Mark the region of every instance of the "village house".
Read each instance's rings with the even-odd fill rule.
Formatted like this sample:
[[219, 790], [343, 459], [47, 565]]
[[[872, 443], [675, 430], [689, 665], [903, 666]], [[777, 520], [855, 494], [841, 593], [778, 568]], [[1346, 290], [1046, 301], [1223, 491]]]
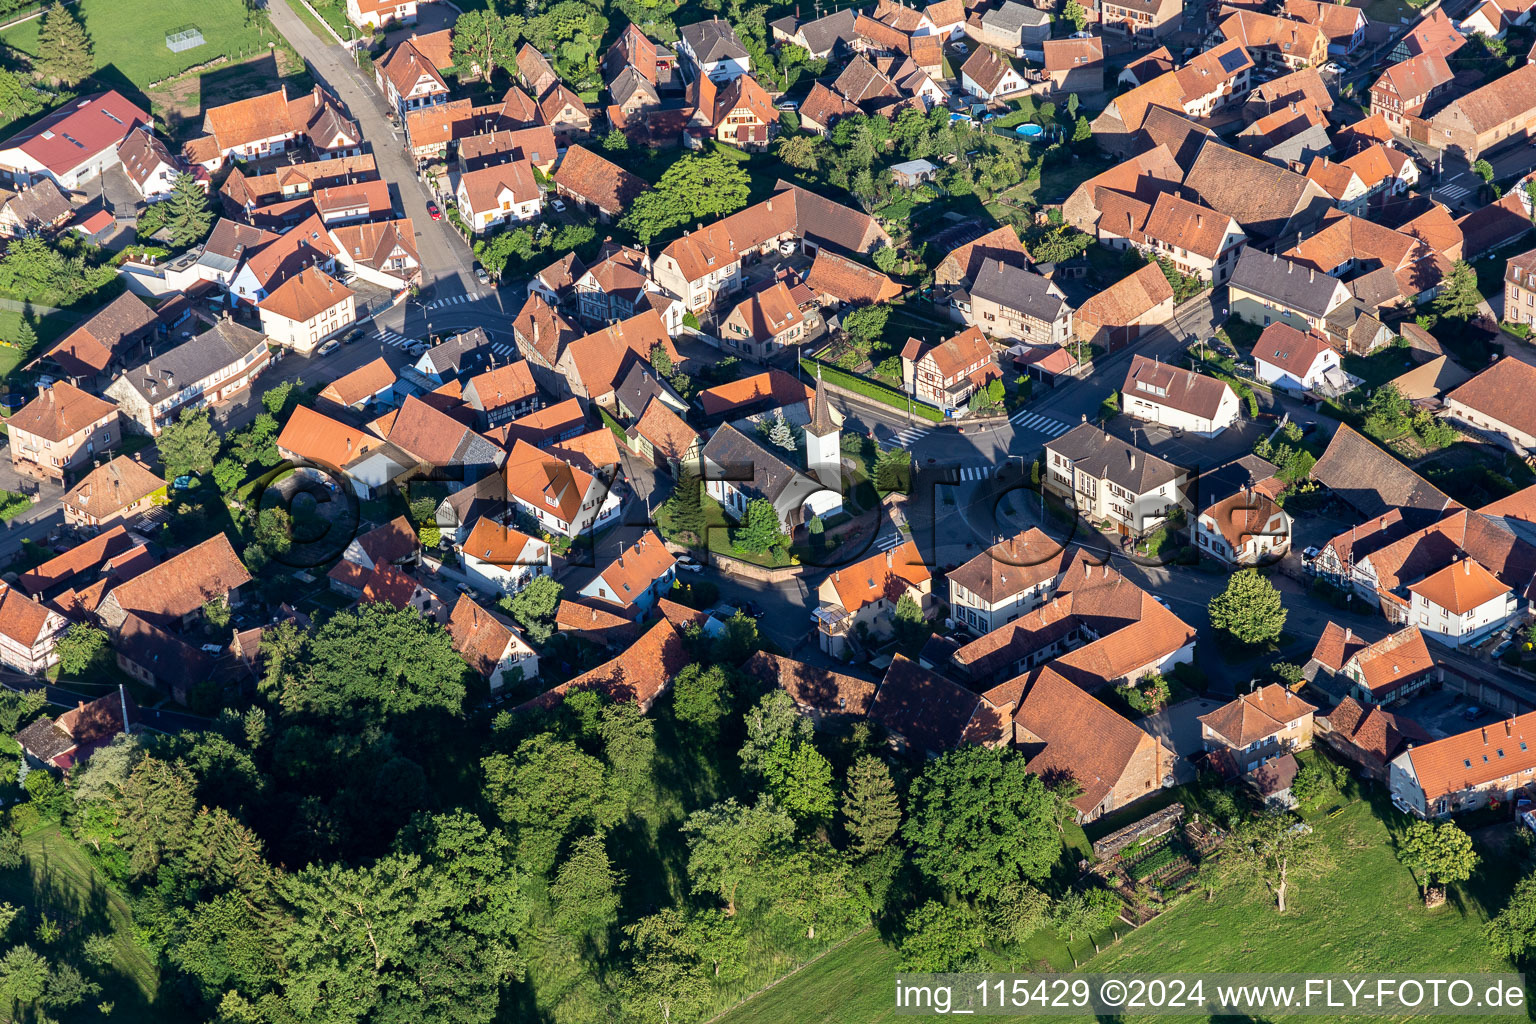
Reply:
[[295, 408], [276, 441], [277, 451], [287, 460], [315, 465], [327, 471], [341, 473], [359, 498], [366, 499], [379, 495], [394, 481], [416, 467], [414, 459], [371, 433], [348, 425], [301, 405]]
[[720, 339], [727, 348], [741, 352], [749, 359], [760, 360], [770, 359], [785, 347], [796, 345], [805, 334], [806, 322], [788, 288], [781, 280], [741, 301], [721, 321], [719, 327]]
[[1421, 818], [1442, 818], [1452, 813], [1476, 810], [1493, 801], [1508, 802], [1518, 788], [1528, 785], [1536, 768], [1536, 712], [1501, 719], [1445, 738], [1412, 745], [1390, 761], [1387, 776], [1392, 802], [1398, 809]]
[[642, 714], [647, 713], [679, 672], [690, 663], [690, 657], [677, 628], [666, 617], [657, 621], [626, 650], [614, 658], [514, 708], [513, 713], [534, 709], [551, 710], [560, 706], [569, 693], [590, 690], [611, 701], [633, 702]]
[[1087, 299], [1073, 314], [1073, 331], [1079, 340], [1114, 351], [1134, 343], [1142, 337], [1146, 328], [1168, 323], [1174, 316], [1174, 291], [1158, 264], [1149, 263]]
[[348, 20], [360, 29], [382, 28], [390, 25], [413, 24], [417, 21], [418, 0], [346, 0], [346, 9]]
[[651, 261], [646, 251], [606, 242], [599, 254], [599, 261], [586, 269], [574, 282], [573, 288], [581, 316], [589, 323], [600, 325], [630, 318], [644, 309], [647, 292], [657, 287], [650, 279]]
[[1109, 435], [1095, 425], [1086, 422], [1046, 442], [1044, 456], [1046, 467], [1041, 483], [1050, 492], [1071, 502], [1079, 513], [1095, 522], [1105, 522], [1122, 535], [1140, 537], [1162, 525], [1176, 508], [1188, 506], [1184, 491], [1189, 476], [1188, 471]]
[[48, 177], [60, 190], [75, 190], [120, 163], [119, 149], [135, 129], [152, 124], [150, 115], [113, 90], [75, 98], [0, 143], [0, 180], [14, 190]]
[[485, 682], [493, 693], [506, 686], [536, 679], [539, 673], [539, 656], [514, 627], [482, 607], [466, 594], [460, 594], [444, 627], [452, 638], [454, 649]]
[[1227, 751], [1240, 774], [1250, 772], [1271, 759], [1310, 748], [1313, 740], [1315, 707], [1280, 685], [1272, 683], [1245, 694], [1207, 714], [1200, 717], [1202, 741], [1207, 751]]
[[651, 461], [658, 468], [668, 471], [677, 480], [686, 472], [698, 472], [702, 441], [700, 435], [669, 407], [667, 402], [658, 397], [647, 402], [643, 410], [626, 432], [626, 442], [632, 451]]
[[1329, 41], [1319, 29], [1307, 23], [1239, 8], [1220, 22], [1219, 31], [1228, 41], [1240, 43], [1255, 60], [1294, 69], [1320, 65], [1327, 60]]
[[969, 286], [987, 260], [1019, 267], [1027, 267], [1031, 260], [1016, 230], [1010, 225], [1001, 226], [960, 245], [945, 255], [934, 271], [935, 286]]
[[1039, 529], [1032, 528], [995, 545], [948, 573], [950, 611], [955, 623], [977, 635], [982, 635], [1000, 628], [1048, 600], [1066, 563], [1066, 549]]
[[273, 342], [303, 354], [310, 354], [323, 342], [356, 322], [355, 292], [318, 268], [300, 272], [279, 284], [258, 303], [262, 330]]
[[[1025, 58], [1038, 63], [1043, 61], [1042, 45], [1051, 35], [1051, 16], [1045, 11], [1009, 0], [978, 13], [972, 12], [966, 22], [964, 31], [969, 40], [980, 50], [994, 49], [1014, 58]], [[896, 37], [899, 44], [903, 37], [898, 33]]]
[[1526, 454], [1536, 447], [1536, 407], [1532, 406], [1531, 396], [1536, 385], [1536, 368], [1516, 358], [1504, 357], [1444, 397], [1444, 416], [1512, 449], [1518, 454]]
[[406, 516], [402, 515], [351, 540], [342, 553], [342, 558], [365, 570], [370, 570], [387, 565], [406, 570], [421, 563], [421, 542], [414, 526]]
[[1047, 665], [1032, 677], [1020, 676], [985, 692], [981, 700], [1001, 717], [1005, 734], [1026, 756], [1030, 772], [1048, 779], [1069, 778], [1076, 780], [1082, 792], [1071, 801], [1076, 820], [1086, 823], [1145, 797], [1170, 782], [1175, 756], [1165, 745]]
[[83, 762], [95, 751], [123, 733], [132, 733], [138, 724], [138, 708], [120, 685], [116, 691], [88, 703], [82, 702], [54, 718], [41, 717], [16, 734], [15, 738], [29, 764], [66, 772]]
[[1346, 56], [1356, 50], [1364, 41], [1369, 22], [1363, 10], [1346, 5], [1315, 0], [1285, 0], [1283, 7], [1284, 15], [1310, 24], [1318, 28], [1328, 40], [1328, 53], [1332, 56]]
[[569, 342], [554, 368], [564, 379], [566, 392], [609, 409], [616, 404], [615, 390], [635, 361], [649, 362], [656, 347], [661, 345], [676, 368], [683, 364], [683, 358], [674, 345], [661, 315], [653, 308]]
[[357, 125], [342, 114], [336, 102], [316, 85], [310, 93], [290, 99], [283, 85], [276, 91], [211, 108], [204, 113], [203, 137], [188, 143], [184, 151], [192, 162], [202, 165], [211, 173], [221, 169], [228, 158], [243, 161], [284, 152], [307, 143], [319, 158], [360, 154], [362, 137]]
[[1098, 5], [1099, 21], [1104, 32], [1130, 39], [1139, 47], [1152, 48], [1183, 28], [1183, 0], [1102, 0]]
[[747, 51], [728, 22], [716, 17], [710, 20], [679, 27], [677, 50], [691, 78], [708, 77], [717, 84], [723, 84], [751, 73], [751, 60]]
[[18, 474], [62, 484], [78, 467], [92, 462], [98, 452], [106, 452], [122, 443], [118, 406], [61, 381], [48, 385], [39, 385], [37, 396], [6, 421], [12, 467]]
[[1165, 192], [1159, 195], [1144, 217], [1124, 238], [1115, 238], [1118, 225], [1100, 221], [1099, 240], [1117, 248], [1128, 246], [1171, 263], [1178, 272], [1218, 286], [1224, 284], [1246, 240], [1243, 230], [1231, 216]]
[[1406, 716], [1389, 712], [1378, 706], [1363, 706], [1352, 697], [1346, 697], [1327, 715], [1315, 715], [1315, 739], [1346, 759], [1360, 766], [1366, 777], [1381, 782], [1386, 782], [1389, 763], [1407, 747], [1430, 743], [1433, 738], [1421, 725]]
[[1426, 109], [1448, 94], [1453, 88], [1453, 74], [1443, 55], [1428, 53], [1404, 60], [1387, 68], [1371, 87], [1369, 112], [1382, 118], [1396, 135], [1410, 135], [1410, 126], [1425, 115]]
[[601, 222], [607, 223], [623, 216], [632, 201], [650, 187], [645, 181], [581, 146], [573, 145], [567, 149], [553, 177], [554, 184], [560, 195], [594, 211]]
[[1409, 625], [1371, 644], [1344, 627], [1329, 621], [1308, 663], [1326, 671], [1348, 689], [1351, 697], [1367, 707], [1383, 705], [1409, 699], [1425, 688], [1440, 682], [1442, 675], [1418, 627]]
[[1271, 496], [1258, 488], [1248, 487], [1213, 502], [1201, 512], [1196, 521], [1195, 540], [1199, 550], [1228, 565], [1244, 567], [1278, 560], [1289, 552], [1292, 536], [1292, 519]]
[[162, 140], [156, 137], [149, 126], [139, 126], [118, 147], [118, 159], [130, 183], [146, 202], [158, 202], [169, 198], [177, 176], [185, 170], [185, 165]]
[[178, 417], [182, 408], [200, 408], [224, 403], [249, 387], [268, 365], [270, 356], [265, 335], [235, 322], [226, 315], [213, 326], [189, 340], [119, 374], [105, 390], [105, 396], [115, 401], [125, 417], [125, 425], [156, 437], [164, 426]]
[[119, 629], [128, 615], [135, 615], [157, 628], [175, 630], [183, 628], [201, 616], [209, 602], [222, 601], [230, 607], [237, 607], [242, 599], [238, 589], [251, 581], [249, 573], [239, 559], [225, 534], [220, 533], [174, 556], [113, 588], [98, 609], [98, 617], [111, 631]]
[[[600, 530], [618, 519], [622, 505], [622, 495], [603, 474], [588, 472], [553, 452], [541, 450], [519, 439], [507, 457], [503, 468], [504, 492], [496, 496], [503, 502], [510, 501], [540, 529], [569, 538]], [[486, 478], [494, 484], [500, 483], [493, 478]]]
[[904, 289], [887, 275], [822, 248], [818, 251], [804, 282], [822, 308], [871, 305], [886, 302], [901, 295]]
[[1301, 331], [1285, 323], [1276, 322], [1265, 328], [1253, 348], [1254, 372], [1258, 381], [1291, 391], [1307, 391], [1325, 384], [1331, 376], [1337, 377], [1342, 374], [1339, 354], [1320, 334]]
[[542, 575], [552, 574], [551, 550], [548, 544], [486, 516], [479, 519], [459, 546], [467, 575], [472, 585], [485, 592], [498, 595], [514, 595]]
[[1353, 168], [1342, 162], [1331, 161], [1325, 156], [1315, 156], [1306, 172], [1307, 177], [1318, 184], [1336, 201], [1337, 207], [1347, 213], [1357, 215], [1364, 214], [1370, 190]]
[[1312, 267], [1252, 248], [1245, 248], [1239, 256], [1228, 282], [1229, 306], [1232, 314], [1252, 324], [1266, 328], [1273, 323], [1282, 323], [1303, 331], [1321, 330], [1328, 315], [1351, 300], [1350, 290], [1345, 283]]
[[1520, 325], [1530, 328], [1536, 328], [1536, 249], [1510, 258], [1506, 264], [1504, 280], [1503, 322]]
[[868, 718], [883, 728], [893, 749], [933, 758], [964, 743], [996, 748], [1006, 743], [1010, 733], [1005, 715], [976, 693], [898, 653], [890, 663], [869, 707]]
[[369, 430], [409, 457], [422, 470], [438, 474], [438, 479], [472, 483], [492, 474], [508, 457], [503, 449], [433, 403], [410, 394], [397, 410], [388, 411], [367, 425]]
[[39, 675], [58, 662], [55, 647], [58, 637], [68, 626], [67, 620], [59, 613], [46, 607], [16, 587], [0, 581], [0, 664], [16, 672], [31, 676]]
[[1122, 410], [1132, 417], [1211, 438], [1237, 422], [1240, 412], [1239, 400], [1229, 385], [1214, 378], [1139, 355], [1134, 355], [1122, 388]]
[[779, 120], [779, 113], [767, 91], [751, 75], [742, 75], [719, 87], [708, 76], [701, 76], [690, 86], [690, 97], [693, 101], [694, 113], [690, 123], [692, 128], [709, 131], [718, 141], [754, 152], [764, 152], [772, 138]]
[[1104, 49], [1102, 37], [1079, 38], [1046, 40], [1043, 45], [1045, 71], [1052, 84], [1052, 92], [1063, 96], [1070, 93], [1087, 94], [1098, 93], [1104, 91]]
[[855, 36], [854, 27], [856, 12], [850, 7], [803, 23], [793, 16], [778, 19], [770, 24], [773, 36], [777, 41], [791, 43], [805, 49], [812, 60], [825, 60], [851, 51]]
[[337, 261], [347, 271], [364, 281], [393, 291], [403, 290], [420, 279], [421, 260], [415, 243], [415, 232], [410, 219], [402, 219], [331, 227], [330, 236], [337, 249]]
[[972, 395], [1000, 375], [991, 346], [978, 327], [973, 326], [939, 344], [931, 344], [910, 337], [901, 352], [904, 390], [918, 400], [945, 410], [964, 408]]
[[978, 46], [962, 66], [960, 80], [961, 88], [972, 96], [987, 102], [999, 100], [1026, 90], [1028, 84], [1005, 56], [988, 46]]
[[1407, 587], [1410, 594], [1409, 621], [1442, 642], [1452, 646], [1465, 646], [1501, 627], [1520, 614], [1522, 603], [1508, 585], [1471, 557], [1463, 558]]
[[483, 430], [534, 411], [542, 404], [527, 360], [518, 360], [474, 376], [463, 384], [462, 400], [478, 414], [477, 423]]
[[454, 193], [461, 213], [474, 234], [483, 234], [490, 228], [505, 224], [515, 226], [537, 219], [540, 215], [543, 197], [534, 175], [532, 165], [525, 160], [510, 163], [496, 164], [462, 174]]
[[1471, 162], [1493, 151], [1528, 140], [1536, 126], [1536, 64], [1525, 63], [1508, 73], [1472, 91], [1451, 99], [1435, 113], [1428, 117], [1426, 144], [1433, 148]]
[[590, 582], [577, 592], [580, 597], [609, 606], [618, 614], [634, 620], [642, 618], [654, 607], [658, 597], [669, 589], [676, 576], [676, 560], [653, 530], [647, 530], [640, 538], [627, 547]]
[[[793, 466], [727, 423], [717, 427], [701, 450], [700, 456], [707, 493], [722, 505], [726, 514], [735, 522], [743, 521], [751, 502], [766, 499], [773, 507], [781, 529], [789, 535], [815, 517], [829, 518], [843, 509], [841, 492], [827, 488], [821, 481]], [[808, 430], [807, 445], [809, 451], [812, 440]]]
[[849, 717], [865, 717], [876, 694], [876, 684], [856, 677], [761, 650], [753, 654], [741, 668], [746, 675], [768, 686], [782, 689], [790, 695], [798, 712], [818, 723]]
[[894, 630], [894, 610], [903, 597], [911, 597], [926, 618], [932, 611], [931, 575], [913, 540], [909, 540], [895, 548], [878, 553], [855, 564], [838, 568], [820, 584], [818, 591], [819, 606], [815, 613], [821, 650], [833, 657], [843, 658], [853, 650], [852, 643], [863, 645], [862, 635], [884, 637]]
[[117, 456], [110, 461], [91, 470], [64, 495], [61, 502], [66, 523], [79, 527], [98, 528], [118, 520], [139, 514], [166, 500], [166, 481], [157, 476], [136, 458]]
[[1073, 312], [1062, 291], [1053, 281], [1037, 273], [1010, 264], [988, 259], [983, 261], [968, 292], [956, 290], [950, 294], [951, 318], [977, 328], [989, 337], [1020, 341], [1031, 345], [1061, 346], [1071, 338]]
[[451, 30], [445, 29], [422, 36], [413, 36], [399, 44], [373, 66], [375, 81], [390, 107], [402, 118], [409, 111], [442, 104], [448, 101], [451, 91], [441, 71], [453, 66], [451, 51]]

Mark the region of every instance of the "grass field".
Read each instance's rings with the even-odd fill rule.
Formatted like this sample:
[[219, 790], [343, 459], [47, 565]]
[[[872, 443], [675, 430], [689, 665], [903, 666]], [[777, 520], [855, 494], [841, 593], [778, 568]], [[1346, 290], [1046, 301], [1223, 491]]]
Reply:
[[[74, 10], [83, 21], [93, 44], [98, 77], [110, 82], [114, 72], [139, 89], [225, 55], [234, 61], [266, 50], [268, 42], [277, 38], [269, 31], [264, 36], [256, 25], [248, 25], [243, 0], [197, 0], [196, 4], [178, 0], [79, 0]], [[0, 34], [0, 40], [29, 55], [36, 56], [40, 18], [20, 24]], [[205, 44], [175, 54], [164, 44], [167, 34], [184, 27], [197, 27], [203, 34]]]
[[[1083, 955], [1082, 969], [1096, 973], [1237, 972], [1374, 972], [1404, 974], [1419, 971], [1478, 973], [1511, 969], [1488, 953], [1479, 931], [1514, 881], [1519, 866], [1486, 849], [1476, 879], [1434, 912], [1425, 911], [1416, 881], [1394, 854], [1387, 826], [1378, 813], [1396, 813], [1357, 799], [1335, 818], [1315, 820], [1316, 836], [1330, 850], [1330, 864], [1322, 875], [1293, 886], [1290, 911], [1281, 917], [1263, 896], [1219, 895], [1209, 904], [1197, 895], [1185, 897], [1174, 909], [1090, 959]], [[872, 1024], [898, 1020], [891, 1006], [891, 981], [899, 967], [899, 955], [870, 930], [723, 1018], [721, 1024]], [[1069, 969], [1038, 934], [1017, 954], [1015, 963], [989, 963], [989, 970], [1034, 971], [1042, 958], [1058, 969]]]
[[111, 931], [116, 949], [116, 979], [103, 979], [103, 998], [116, 1004], [110, 1019], [117, 1024], [162, 1021], [178, 1018], [174, 1011], [156, 1004], [159, 974], [146, 953], [133, 939], [133, 927], [128, 906], [120, 896], [108, 890], [77, 844], [61, 834], [57, 826], [46, 826], [23, 837], [24, 867], [0, 874], [0, 900], [31, 912], [45, 912], [64, 927], [67, 942], [91, 933]]

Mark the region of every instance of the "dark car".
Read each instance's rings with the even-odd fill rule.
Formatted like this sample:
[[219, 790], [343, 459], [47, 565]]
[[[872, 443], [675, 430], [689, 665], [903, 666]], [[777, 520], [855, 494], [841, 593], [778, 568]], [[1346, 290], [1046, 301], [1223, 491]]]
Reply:
[[427, 211], [432, 220], [436, 221], [441, 219], [441, 212], [436, 203], [432, 201], [428, 201], [426, 205]]
[[355, 327], [342, 336], [341, 341], [345, 344], [350, 344], [361, 338], [365, 332], [363, 327]]

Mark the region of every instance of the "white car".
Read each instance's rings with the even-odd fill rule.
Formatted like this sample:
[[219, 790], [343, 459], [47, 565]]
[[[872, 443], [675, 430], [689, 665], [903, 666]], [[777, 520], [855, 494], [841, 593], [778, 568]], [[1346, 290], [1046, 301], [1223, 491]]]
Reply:
[[1329, 61], [1322, 66], [1321, 70], [1328, 73], [1336, 75], [1340, 75], [1344, 74], [1346, 70], [1340, 63]]
[[785, 111], [793, 111], [797, 110], [799, 105], [797, 101], [792, 100], [782, 100], [776, 103], [776, 108]]
[[698, 573], [703, 571], [704, 566], [691, 557], [686, 555], [681, 555], [676, 557], [676, 566], [679, 571], [684, 571], [692, 573]]
[[556, 198], [551, 201], [551, 207], [555, 212], [560, 213], [565, 211], [565, 205], [562, 199]]
[[319, 347], [317, 351], [317, 355], [322, 357], [327, 356], [337, 350], [341, 347], [341, 342], [336, 338], [326, 342]]
[[968, 52], [968, 47], [966, 43], [962, 41], [957, 41], [952, 44], [952, 48], [959, 53], [964, 53]]

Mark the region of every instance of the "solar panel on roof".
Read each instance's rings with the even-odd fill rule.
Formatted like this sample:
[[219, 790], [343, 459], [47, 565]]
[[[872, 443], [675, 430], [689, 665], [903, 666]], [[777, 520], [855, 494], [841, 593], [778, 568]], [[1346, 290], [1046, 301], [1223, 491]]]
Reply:
[[1233, 72], [1244, 63], [1244, 55], [1241, 50], [1235, 49], [1219, 56], [1219, 63], [1223, 70], [1229, 73]]

